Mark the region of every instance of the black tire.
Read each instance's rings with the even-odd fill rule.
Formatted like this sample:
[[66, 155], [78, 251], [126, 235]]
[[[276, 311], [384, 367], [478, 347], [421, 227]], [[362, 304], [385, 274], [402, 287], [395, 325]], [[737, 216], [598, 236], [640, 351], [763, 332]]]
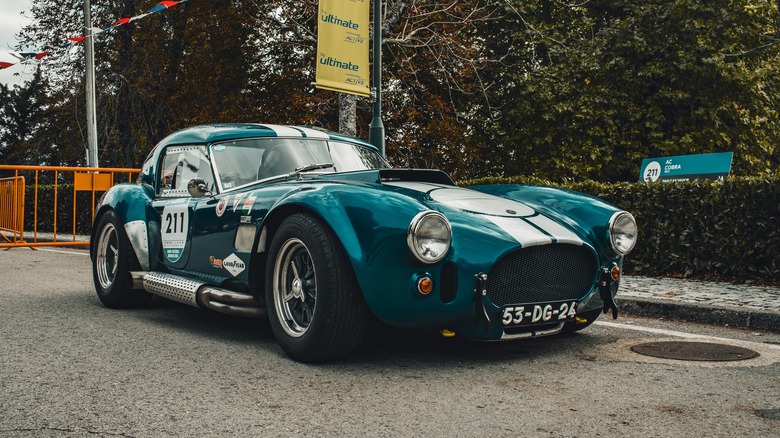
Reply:
[[137, 307], [147, 304], [153, 295], [143, 290], [133, 290], [129, 272], [140, 270], [140, 266], [130, 244], [125, 231], [114, 211], [107, 211], [100, 219], [97, 226], [96, 240], [92, 247], [93, 280], [98, 297], [105, 306], [111, 308], [124, 308]]
[[[581, 313], [578, 313], [575, 320], [564, 323], [563, 333], [569, 333], [574, 332], [582, 330], [586, 328], [594, 322], [599, 316], [602, 312], [601, 308]], [[585, 319], [585, 322], [578, 322], [577, 319], [581, 320]]]
[[356, 348], [362, 340], [367, 321], [367, 311], [363, 297], [343, 248], [332, 232], [317, 219], [307, 214], [294, 214], [283, 221], [271, 242], [266, 269], [265, 291], [270, 323], [275, 336], [284, 352], [292, 359], [303, 362], [322, 362], [345, 356]]

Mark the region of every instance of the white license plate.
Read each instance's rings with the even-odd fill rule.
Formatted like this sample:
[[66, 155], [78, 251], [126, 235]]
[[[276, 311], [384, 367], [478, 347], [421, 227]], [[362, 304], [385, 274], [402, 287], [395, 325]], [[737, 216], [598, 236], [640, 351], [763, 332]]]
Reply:
[[577, 301], [559, 301], [561, 302], [540, 303], [504, 306], [501, 315], [501, 323], [503, 327], [517, 327], [568, 321], [574, 319], [576, 312]]

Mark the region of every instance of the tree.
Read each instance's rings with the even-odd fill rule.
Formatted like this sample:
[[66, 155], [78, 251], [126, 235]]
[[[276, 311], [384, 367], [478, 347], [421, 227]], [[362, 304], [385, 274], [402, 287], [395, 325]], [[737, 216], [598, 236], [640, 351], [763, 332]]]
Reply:
[[486, 133], [507, 155], [504, 174], [536, 174], [550, 178], [587, 178], [599, 180], [637, 180], [641, 158], [695, 153], [735, 151], [734, 174], [754, 174], [776, 169], [779, 156], [775, 146], [780, 138], [777, 114], [777, 45], [767, 44], [769, 35], [777, 35], [777, 6], [767, 2], [740, 0], [713, 3], [690, 0], [663, 1], [654, 0], [620, 3], [598, 0], [573, 5], [545, 0], [513, 4], [513, 19], [505, 25], [509, 38], [491, 38], [492, 51], [508, 53], [499, 75], [494, 97], [503, 107], [501, 124]]
[[0, 83], [0, 137], [0, 162], [7, 164], [16, 164], [25, 165], [52, 162], [52, 152], [43, 141], [43, 132], [45, 128], [47, 108], [47, 97], [45, 93], [45, 82], [41, 75], [40, 69], [36, 69], [32, 79], [21, 86], [14, 85], [12, 89]]
[[[480, 53], [480, 39], [476, 32], [477, 24], [498, 19], [497, 6], [476, 0], [440, 0], [429, 2], [401, 0], [384, 1], [383, 23], [383, 95], [388, 142], [388, 155], [396, 164], [438, 167], [457, 172], [464, 156], [463, 127], [462, 115], [488, 107], [484, 91], [488, 85], [480, 79], [481, 70], [490, 63]], [[258, 86], [279, 88], [280, 83], [291, 93], [287, 100], [271, 103], [280, 105], [274, 113], [287, 117], [308, 114], [312, 123], [332, 129], [352, 130], [336, 123], [335, 110], [341, 103], [332, 92], [314, 90], [313, 84], [316, 41], [317, 1], [299, 0], [282, 4], [255, 2], [258, 35], [274, 37], [258, 38], [258, 64], [262, 69]], [[358, 98], [355, 133], [366, 138], [371, 115], [370, 102]]]

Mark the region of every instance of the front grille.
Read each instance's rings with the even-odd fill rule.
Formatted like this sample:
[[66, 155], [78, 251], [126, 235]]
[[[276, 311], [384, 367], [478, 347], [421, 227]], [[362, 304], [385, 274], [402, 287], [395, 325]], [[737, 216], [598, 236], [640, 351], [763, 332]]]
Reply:
[[585, 246], [578, 246], [566, 244], [553, 244], [541, 246], [535, 246], [518, 250], [507, 255], [494, 265], [488, 275], [487, 284], [487, 296], [497, 306], [570, 300], [577, 299], [589, 291], [595, 280], [597, 269], [594, 254]]

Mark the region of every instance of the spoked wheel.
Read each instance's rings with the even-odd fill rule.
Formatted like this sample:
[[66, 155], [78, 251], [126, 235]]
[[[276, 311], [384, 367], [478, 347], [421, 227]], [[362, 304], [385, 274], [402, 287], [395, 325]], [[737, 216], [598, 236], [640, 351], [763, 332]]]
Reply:
[[352, 351], [361, 342], [367, 319], [365, 304], [348, 260], [340, 244], [331, 231], [310, 215], [296, 214], [285, 219], [273, 237], [269, 251], [266, 273], [266, 301], [269, 307], [269, 320], [275, 335], [285, 353], [295, 360], [307, 362], [317, 362], [335, 359]]
[[133, 307], [145, 304], [151, 299], [152, 295], [144, 291], [132, 290], [129, 272], [141, 269], [126, 235], [114, 211], [108, 211], [101, 218], [97, 226], [97, 239], [92, 250], [93, 278], [98, 297], [105, 306], [115, 308]]
[[304, 335], [311, 324], [315, 309], [317, 290], [316, 275], [310, 253], [301, 240], [294, 237], [286, 241], [280, 250], [274, 269], [274, 303], [282, 327], [289, 336], [298, 337]]

